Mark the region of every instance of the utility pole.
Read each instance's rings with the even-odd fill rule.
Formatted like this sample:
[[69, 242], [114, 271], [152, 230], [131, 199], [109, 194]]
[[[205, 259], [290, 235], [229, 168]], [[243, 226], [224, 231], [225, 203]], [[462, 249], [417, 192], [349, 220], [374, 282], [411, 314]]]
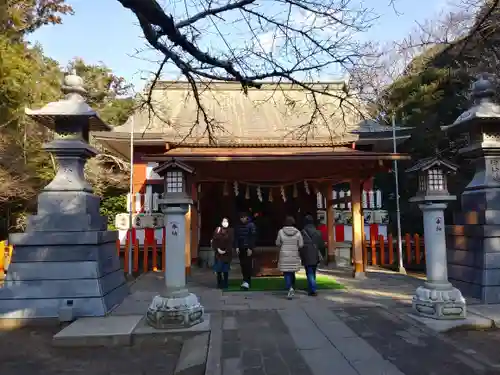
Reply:
[[[401, 223], [400, 202], [399, 187], [398, 164], [398, 160], [393, 160], [394, 168], [395, 187], [396, 197], [396, 210], [397, 232], [397, 237], [398, 255], [399, 263], [398, 265], [399, 273], [406, 274], [406, 271], [403, 264], [402, 238], [401, 231]], [[395, 116], [393, 113], [392, 118], [392, 124], [393, 146], [393, 153], [396, 154], [397, 152], [396, 137], [396, 129]]]

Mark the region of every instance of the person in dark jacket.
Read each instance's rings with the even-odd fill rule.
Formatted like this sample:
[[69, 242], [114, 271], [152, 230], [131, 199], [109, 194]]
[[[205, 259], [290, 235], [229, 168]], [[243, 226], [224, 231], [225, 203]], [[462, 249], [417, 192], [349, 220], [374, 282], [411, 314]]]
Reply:
[[240, 217], [240, 224], [236, 229], [234, 239], [234, 246], [239, 257], [243, 281], [240, 288], [247, 290], [250, 288], [252, 272], [252, 256], [256, 241], [256, 227], [247, 213], [243, 213], [239, 215]]
[[232, 252], [234, 240], [234, 229], [229, 227], [229, 221], [227, 218], [223, 218], [221, 224], [214, 232], [211, 243], [215, 254], [214, 271], [217, 276], [217, 287], [220, 289], [226, 289], [228, 286], [228, 277], [232, 256]]
[[317, 296], [316, 279], [316, 274], [317, 266], [321, 260], [321, 254], [324, 250], [325, 244], [322, 238], [321, 232], [315, 228], [313, 216], [307, 214], [304, 219], [304, 227], [301, 233], [303, 238], [304, 245], [301, 249], [301, 257], [302, 263], [305, 268], [308, 283], [309, 295], [313, 296]]

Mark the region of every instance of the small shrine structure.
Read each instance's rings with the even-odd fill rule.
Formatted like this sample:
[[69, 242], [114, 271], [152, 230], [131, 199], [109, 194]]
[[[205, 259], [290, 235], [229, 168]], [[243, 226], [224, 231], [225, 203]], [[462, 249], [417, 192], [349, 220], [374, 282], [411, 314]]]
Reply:
[[[297, 85], [289, 84], [264, 83], [260, 89], [249, 88], [248, 95], [243, 95], [240, 84], [231, 82], [211, 84], [201, 91], [199, 99], [205, 112], [201, 113], [188, 82], [158, 82], [151, 92], [151, 108], [140, 109], [122, 126], [116, 127], [110, 132], [95, 132], [94, 136], [105, 148], [125, 159], [130, 159], [130, 138], [133, 131], [134, 145], [134, 175], [132, 200], [139, 193], [151, 199], [135, 201], [135, 209], [139, 208], [146, 224], [151, 222], [148, 216], [160, 215], [158, 199], [164, 192], [164, 184], [175, 184], [172, 178], [159, 176], [153, 169], [177, 160], [193, 169], [191, 196], [192, 202], [186, 215], [187, 240], [186, 247], [187, 267], [198, 259], [199, 251], [208, 248], [213, 231], [223, 217], [229, 217], [233, 225], [237, 222], [238, 212], [250, 212], [254, 218], [259, 234], [256, 254], [276, 251], [274, 244], [276, 234], [288, 214], [297, 218], [299, 226], [304, 214], [324, 217], [328, 228], [329, 258], [336, 258], [334, 225], [336, 219], [351, 224], [355, 275], [363, 274], [362, 245], [364, 226], [362, 205], [363, 189], [371, 190], [372, 177], [377, 173], [390, 171], [394, 160], [409, 159], [406, 155], [392, 154], [392, 128], [361, 117], [363, 106], [352, 102], [340, 110], [340, 100], [346, 96], [346, 81], [315, 83], [315, 90], [325, 91], [331, 95], [318, 95], [315, 102], [309, 93]], [[350, 187], [350, 196], [332, 198], [333, 185], [348, 182]], [[349, 219], [335, 214], [334, 205], [342, 203], [350, 207]], [[396, 134], [398, 143], [410, 138], [410, 128], [397, 127]], [[214, 141], [209, 142], [206, 121], [211, 121]], [[314, 106], [322, 112], [312, 117]], [[123, 214], [123, 225], [128, 222]]]

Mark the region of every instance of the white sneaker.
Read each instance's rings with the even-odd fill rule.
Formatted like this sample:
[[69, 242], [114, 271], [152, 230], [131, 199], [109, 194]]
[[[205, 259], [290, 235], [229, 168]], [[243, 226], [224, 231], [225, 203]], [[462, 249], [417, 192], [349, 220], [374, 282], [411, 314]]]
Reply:
[[246, 282], [244, 282], [241, 284], [241, 288], [245, 289], [249, 289], [249, 284]]
[[290, 288], [288, 292], [287, 298], [290, 299], [292, 299], [294, 297], [295, 293], [293, 288]]

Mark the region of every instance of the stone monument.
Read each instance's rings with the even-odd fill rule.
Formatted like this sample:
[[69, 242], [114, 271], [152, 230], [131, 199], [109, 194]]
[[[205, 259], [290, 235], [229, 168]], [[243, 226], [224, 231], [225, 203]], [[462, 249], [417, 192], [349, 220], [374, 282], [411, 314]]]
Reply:
[[38, 111], [26, 109], [27, 115], [55, 132], [55, 139], [43, 147], [56, 158], [58, 169], [55, 177], [38, 196], [37, 214], [29, 217], [26, 232], [11, 234], [9, 240], [15, 248], [4, 286], [0, 291], [0, 314], [5, 318], [58, 318], [66, 321], [85, 316], [103, 316], [124, 299], [129, 292], [116, 250], [117, 231], [107, 231], [107, 218], [99, 214], [100, 198], [93, 194], [93, 189], [84, 178], [84, 164], [98, 152], [88, 144], [89, 131], [110, 129], [87, 104], [84, 98], [83, 80], [75, 75], [67, 75], [61, 88], [66, 97], [58, 102], [50, 103]]
[[423, 286], [418, 287], [412, 301], [412, 306], [417, 313], [422, 316], [435, 319], [462, 319], [466, 317], [466, 304], [461, 292], [448, 281], [446, 245], [444, 214], [448, 202], [453, 201], [457, 198], [448, 194], [446, 173], [455, 171], [459, 168], [451, 163], [438, 158], [429, 158], [421, 161], [406, 172], [417, 172], [419, 185], [417, 195], [409, 200], [418, 203], [423, 213], [427, 280]]
[[193, 203], [190, 197], [188, 179], [194, 171], [191, 167], [178, 161], [173, 160], [156, 167], [153, 171], [164, 177], [165, 185], [164, 198], [158, 201], [165, 216], [164, 222], [166, 230], [165, 288], [159, 295], [155, 296], [147, 311], [146, 320], [149, 325], [158, 329], [172, 329], [187, 328], [202, 322], [204, 318], [204, 310], [196, 295], [188, 291], [186, 287], [186, 267], [185, 254], [186, 238], [185, 215], [189, 211], [189, 206]]
[[479, 299], [484, 303], [500, 303], [500, 106], [494, 102], [495, 87], [486, 75], [481, 75], [477, 81], [473, 83], [471, 95], [474, 100], [473, 106], [465, 112], [451, 125], [441, 128], [451, 136], [465, 138], [467, 144], [458, 151], [462, 157], [471, 161], [475, 169], [475, 174], [461, 195], [461, 212], [454, 214], [454, 225], [446, 227], [448, 250], [448, 266], [450, 280], [467, 296]]

